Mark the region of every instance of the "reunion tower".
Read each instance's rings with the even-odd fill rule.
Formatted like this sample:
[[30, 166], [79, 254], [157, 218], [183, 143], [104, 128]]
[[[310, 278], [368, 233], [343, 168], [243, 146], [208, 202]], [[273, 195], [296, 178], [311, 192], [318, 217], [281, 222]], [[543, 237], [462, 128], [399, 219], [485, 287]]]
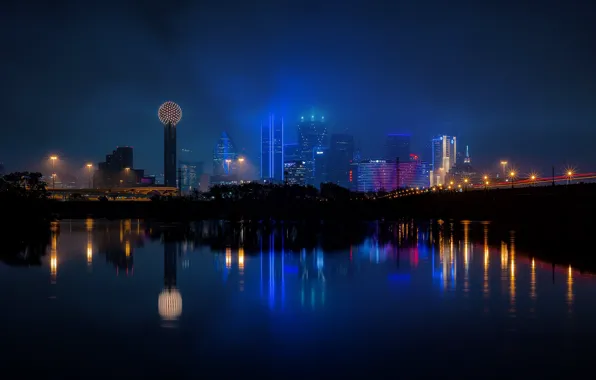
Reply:
[[182, 115], [182, 111], [179, 105], [171, 101], [167, 101], [160, 106], [158, 112], [159, 119], [164, 126], [164, 184], [168, 187], [176, 187], [176, 170], [177, 166], [176, 151], [176, 125], [180, 122]]

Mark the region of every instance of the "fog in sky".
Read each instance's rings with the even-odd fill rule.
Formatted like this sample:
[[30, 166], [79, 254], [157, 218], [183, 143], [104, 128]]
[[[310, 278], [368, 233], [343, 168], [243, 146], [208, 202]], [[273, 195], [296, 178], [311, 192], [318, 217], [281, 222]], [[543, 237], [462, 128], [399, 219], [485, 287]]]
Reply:
[[495, 167], [502, 157], [522, 168], [549, 170], [551, 164], [576, 166], [581, 171], [596, 171], [596, 103], [594, 2], [586, 1], [264, 1], [69, 1], [16, 1], [4, 4], [0, 17], [2, 104], [5, 111], [0, 136], [0, 158], [9, 170], [30, 169], [53, 152], [74, 167], [99, 161], [119, 144], [135, 147], [135, 166], [151, 172], [162, 171], [163, 131], [156, 114], [160, 104], [169, 99], [179, 103], [184, 113], [178, 131], [178, 147], [192, 149], [196, 158], [210, 168], [213, 147], [220, 133], [226, 130], [251, 161], [258, 162], [260, 122], [271, 112], [285, 119], [287, 142], [296, 141], [296, 125], [300, 116], [313, 112], [326, 116], [331, 132], [350, 131], [364, 157], [375, 157], [385, 133], [413, 133], [413, 151], [430, 161], [430, 137], [439, 133], [458, 135], [461, 148], [468, 143], [475, 167]]

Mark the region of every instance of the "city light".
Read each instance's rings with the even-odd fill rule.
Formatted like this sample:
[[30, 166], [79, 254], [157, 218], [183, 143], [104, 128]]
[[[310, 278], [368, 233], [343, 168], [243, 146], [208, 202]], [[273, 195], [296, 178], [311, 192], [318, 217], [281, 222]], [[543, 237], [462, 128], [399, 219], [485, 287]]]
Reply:
[[244, 162], [245, 160], [245, 158], [243, 157], [239, 157], [238, 160], [240, 162]]
[[55, 179], [56, 175], [55, 170], [55, 163], [58, 159], [58, 156], [54, 155], [52, 155], [49, 157], [52, 163], [52, 188], [55, 189]]
[[158, 116], [160, 121], [165, 125], [170, 125], [174, 126], [180, 122], [182, 115], [182, 111], [179, 105], [171, 101], [167, 101], [160, 106], [158, 110]]
[[92, 188], [92, 172], [93, 164], [91, 163], [89, 163], [85, 166], [87, 166], [89, 174], [89, 188]]

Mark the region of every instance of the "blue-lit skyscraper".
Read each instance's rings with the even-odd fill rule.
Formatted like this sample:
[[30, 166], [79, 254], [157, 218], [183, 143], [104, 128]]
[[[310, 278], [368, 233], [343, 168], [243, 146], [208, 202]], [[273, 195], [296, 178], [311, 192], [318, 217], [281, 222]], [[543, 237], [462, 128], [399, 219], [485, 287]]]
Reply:
[[315, 181], [315, 167], [313, 151], [314, 152], [316, 148], [324, 147], [328, 147], [328, 136], [326, 124], [324, 117], [319, 117], [315, 118], [315, 115], [311, 115], [310, 118], [301, 117], [301, 120], [298, 125], [298, 140], [300, 148], [300, 159], [305, 162], [306, 168], [306, 183], [312, 185]]
[[230, 137], [228, 136], [226, 132], [222, 132], [221, 136], [218, 141], [214, 149], [213, 158], [213, 174], [217, 176], [218, 175], [231, 175], [232, 163], [237, 157], [237, 153], [232, 142]]
[[266, 122], [261, 124], [261, 158], [260, 173], [261, 179], [267, 179], [282, 182], [284, 178], [284, 129], [283, 118], [276, 118], [271, 114]]
[[432, 171], [430, 174], [430, 185], [432, 186], [444, 184], [446, 177], [449, 172], [456, 164], [457, 141], [455, 136], [440, 135], [432, 139]]

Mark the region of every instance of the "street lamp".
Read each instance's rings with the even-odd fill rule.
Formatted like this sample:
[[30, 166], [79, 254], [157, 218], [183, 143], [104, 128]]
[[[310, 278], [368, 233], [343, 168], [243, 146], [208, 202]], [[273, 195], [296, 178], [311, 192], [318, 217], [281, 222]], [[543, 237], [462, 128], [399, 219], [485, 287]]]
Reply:
[[567, 170], [566, 174], [567, 178], [567, 184], [569, 185], [572, 179], [574, 174], [573, 170]]
[[507, 161], [501, 161], [500, 163], [502, 167], [503, 176], [505, 177], [506, 171], [506, 167], [508, 163]]
[[93, 164], [89, 163], [85, 166], [87, 166], [89, 175], [89, 189], [93, 188], [92, 187], [92, 178], [91, 171], [92, 173]]
[[243, 157], [239, 157], [238, 160], [240, 162], [244, 162], [245, 160], [245, 158]]
[[52, 184], [52, 188], [55, 189], [55, 179], [56, 175], [55, 170], [55, 163], [58, 158], [56, 155], [52, 155], [51, 157], [50, 155], [50, 159], [52, 163], [52, 178], [53, 182]]
[[508, 174], [510, 174], [511, 182], [511, 187], [514, 188], [514, 181], [516, 174], [516, 172], [514, 171], [512, 171]]
[[530, 176], [530, 180], [532, 185], [535, 185], [537, 177], [537, 175], [533, 173]]

